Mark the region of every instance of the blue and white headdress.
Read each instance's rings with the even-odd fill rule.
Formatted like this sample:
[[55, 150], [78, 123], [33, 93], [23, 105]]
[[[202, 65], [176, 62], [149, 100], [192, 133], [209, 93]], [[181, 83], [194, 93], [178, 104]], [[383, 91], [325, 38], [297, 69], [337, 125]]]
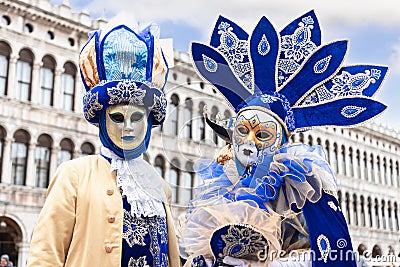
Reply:
[[[138, 33], [124, 25], [119, 25], [107, 32], [94, 31], [80, 53], [79, 62], [82, 80], [86, 90], [83, 100], [84, 115], [86, 120], [100, 128], [99, 135], [104, 146], [110, 149], [119, 156], [123, 158], [135, 158], [146, 151], [149, 143], [152, 127], [162, 124], [165, 118], [167, 102], [163, 90], [168, 74], [168, 65], [158, 38], [158, 26], [153, 24]], [[138, 147], [129, 151], [123, 150], [114, 145], [110, 139], [105, 129], [105, 110], [110, 106], [119, 104], [135, 104], [146, 109], [149, 117], [147, 133], [144, 142]]]
[[[161, 124], [165, 118], [166, 110], [166, 100], [163, 92], [163, 88], [166, 82], [168, 71], [168, 65], [160, 45], [158, 38], [154, 32], [154, 25], [149, 26], [138, 34], [125, 25], [119, 25], [103, 35], [100, 30], [92, 32], [90, 38], [81, 51], [79, 59], [79, 64], [82, 78], [86, 91], [83, 101], [84, 109], [84, 115], [87, 121], [98, 126], [100, 115], [102, 110], [110, 106], [123, 103], [128, 104], [136, 104], [144, 107], [150, 111], [152, 118], [152, 125], [155, 126]], [[104, 37], [100, 40], [102, 34]]]
[[[261, 18], [250, 36], [239, 26], [225, 17], [219, 16], [211, 37], [210, 45], [192, 42], [191, 51], [195, 67], [201, 76], [221, 92], [236, 112], [248, 107], [259, 107], [274, 116], [283, 126], [287, 135], [298, 130], [304, 130], [311, 127], [328, 126], [348, 127], [360, 124], [379, 115], [386, 109], [385, 105], [372, 99], [385, 78], [388, 68], [383, 66], [365, 65], [343, 66], [343, 62], [348, 46], [348, 41], [343, 40], [321, 45], [321, 33], [318, 21], [314, 12], [310, 11], [292, 22], [279, 33], [275, 29], [266, 16]], [[215, 131], [223, 136], [228, 134], [219, 126], [208, 121]]]

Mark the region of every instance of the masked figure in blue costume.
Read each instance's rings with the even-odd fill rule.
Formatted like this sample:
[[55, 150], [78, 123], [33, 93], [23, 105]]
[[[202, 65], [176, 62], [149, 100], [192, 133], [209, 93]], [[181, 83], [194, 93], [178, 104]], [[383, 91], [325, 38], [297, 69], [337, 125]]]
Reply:
[[79, 60], [82, 78], [86, 91], [83, 101], [85, 119], [99, 128], [99, 134], [102, 145], [100, 154], [72, 160], [61, 165], [49, 187], [46, 201], [37, 223], [32, 239], [28, 266], [103, 266], [144, 267], [179, 266], [180, 262], [176, 236], [168, 202], [171, 192], [161, 176], [141, 156], [148, 148], [152, 128], [163, 123], [166, 112], [166, 101], [163, 91], [168, 72], [168, 65], [161, 48], [158, 38], [158, 27], [153, 24], [138, 33], [123, 24], [108, 31], [96, 31], [91, 34], [89, 40], [82, 49]]
[[[222, 93], [236, 113], [236, 118], [220, 125], [205, 118], [215, 132], [232, 145], [215, 160], [202, 160], [195, 164], [196, 173], [206, 182], [196, 189], [196, 197], [191, 201], [189, 212], [181, 218], [180, 237], [180, 249], [187, 266], [251, 266], [319, 266], [352, 267], [356, 266], [348, 228], [336, 197], [337, 187], [335, 178], [321, 147], [288, 142], [288, 138], [296, 132], [316, 127], [349, 127], [358, 125], [381, 114], [387, 106], [372, 99], [387, 74], [387, 67], [371, 65], [344, 66], [343, 61], [348, 48], [348, 41], [342, 40], [321, 45], [321, 34], [319, 24], [314, 12], [310, 11], [289, 24], [278, 33], [268, 19], [263, 16], [250, 35], [232, 21], [220, 16], [211, 37], [210, 46], [194, 42], [191, 47], [194, 65], [200, 75]], [[288, 258], [288, 251], [298, 251], [308, 247], [304, 260]]]

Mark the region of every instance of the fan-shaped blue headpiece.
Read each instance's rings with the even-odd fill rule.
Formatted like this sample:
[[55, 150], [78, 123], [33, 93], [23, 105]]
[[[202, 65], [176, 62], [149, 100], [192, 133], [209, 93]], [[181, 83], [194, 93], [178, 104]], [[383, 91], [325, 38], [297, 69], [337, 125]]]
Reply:
[[389, 68], [383, 66], [365, 65], [343, 66], [343, 62], [349, 42], [343, 40], [321, 45], [321, 31], [314, 11], [310, 11], [292, 22], [279, 33], [275, 29], [267, 18], [262, 17], [250, 36], [240, 27], [229, 19], [219, 16], [211, 37], [210, 46], [194, 42], [191, 47], [191, 52], [194, 64], [200, 75], [218, 89], [226, 98], [237, 113], [243, 108], [257, 106], [262, 108], [281, 122], [287, 134], [294, 131], [319, 126], [348, 126], [357, 125], [375, 117], [383, 112], [387, 108], [384, 104], [371, 99], [382, 83]]

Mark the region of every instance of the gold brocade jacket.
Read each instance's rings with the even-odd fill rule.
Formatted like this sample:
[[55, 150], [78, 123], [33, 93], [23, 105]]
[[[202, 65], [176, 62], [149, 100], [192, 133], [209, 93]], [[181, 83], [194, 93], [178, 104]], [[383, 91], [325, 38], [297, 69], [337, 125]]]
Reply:
[[[110, 171], [110, 163], [100, 155], [93, 155], [68, 161], [60, 165], [54, 178], [48, 188], [46, 201], [38, 219], [32, 238], [27, 267], [55, 267], [59, 266], [72, 267], [84, 267], [121, 266], [123, 219], [123, 210], [122, 197], [116, 182], [116, 173]], [[180, 266], [179, 254], [175, 230], [169, 206], [164, 204], [167, 215], [169, 258], [170, 267], [176, 267]], [[172, 194], [167, 183], [161, 185], [169, 198]]]

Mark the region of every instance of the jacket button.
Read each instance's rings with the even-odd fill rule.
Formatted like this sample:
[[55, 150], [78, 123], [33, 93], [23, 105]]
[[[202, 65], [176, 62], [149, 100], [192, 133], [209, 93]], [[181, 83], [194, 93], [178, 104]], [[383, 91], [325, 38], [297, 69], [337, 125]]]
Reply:
[[110, 188], [108, 189], [107, 190], [107, 195], [111, 196], [112, 194], [113, 196], [114, 190], [115, 189]]
[[110, 223], [114, 223], [115, 221], [115, 216], [111, 215], [109, 215], [108, 218], [108, 222]]
[[110, 245], [109, 244], [105, 245], [105, 250], [107, 253], [111, 253], [113, 249], [114, 248]]

